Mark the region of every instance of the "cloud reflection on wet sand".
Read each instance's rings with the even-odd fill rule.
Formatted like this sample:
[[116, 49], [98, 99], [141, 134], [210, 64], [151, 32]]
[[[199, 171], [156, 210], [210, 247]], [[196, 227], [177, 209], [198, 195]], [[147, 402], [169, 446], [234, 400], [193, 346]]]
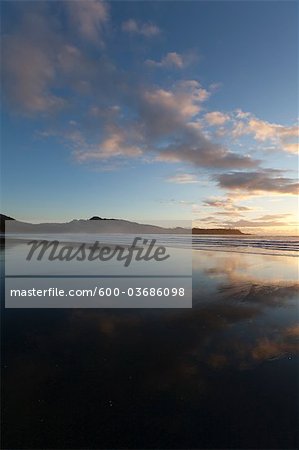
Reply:
[[[206, 258], [201, 254], [199, 264], [194, 266], [194, 308], [190, 310], [80, 310], [51, 311], [6, 310], [7, 331], [6, 336], [7, 348], [5, 364], [7, 441], [17, 449], [26, 441], [31, 448], [42, 448], [47, 441], [54, 448], [66, 443], [73, 448], [79, 448], [91, 439], [89, 448], [118, 448], [122, 445], [132, 448], [151, 448], [159, 445], [165, 448], [180, 448], [184, 446], [208, 448], [224, 445], [233, 448], [244, 448], [245, 443], [253, 448], [281, 448], [283, 439], [293, 446], [296, 438], [292, 422], [296, 401], [293, 362], [298, 354], [298, 325], [296, 321], [296, 303], [299, 287], [286, 271], [286, 281], [282, 280], [284, 271], [292, 264], [286, 263], [282, 268], [279, 282], [270, 277], [263, 283], [253, 276], [255, 266], [248, 267], [248, 258], [225, 255]], [[267, 435], [267, 428], [281, 425], [281, 437]], [[279, 409], [275, 412], [266, 401], [269, 396]], [[17, 434], [12, 425], [14, 421], [22, 424]], [[207, 289], [200, 289], [204, 279]], [[218, 434], [210, 436], [216, 428]], [[256, 407], [261, 411], [256, 417]]]

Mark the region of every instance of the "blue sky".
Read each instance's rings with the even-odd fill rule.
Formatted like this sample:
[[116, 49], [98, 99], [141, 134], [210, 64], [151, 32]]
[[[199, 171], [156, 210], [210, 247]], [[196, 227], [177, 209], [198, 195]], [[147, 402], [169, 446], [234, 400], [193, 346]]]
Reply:
[[65, 2], [2, 2], [2, 45], [4, 98], [2, 113], [2, 212], [23, 221], [63, 221], [95, 215], [150, 221], [158, 219], [193, 219], [196, 225], [204, 227], [237, 227], [251, 232], [276, 233], [295, 233], [298, 217], [297, 191], [298, 109], [298, 3], [285, 1], [217, 2], [106, 2], [89, 0]]

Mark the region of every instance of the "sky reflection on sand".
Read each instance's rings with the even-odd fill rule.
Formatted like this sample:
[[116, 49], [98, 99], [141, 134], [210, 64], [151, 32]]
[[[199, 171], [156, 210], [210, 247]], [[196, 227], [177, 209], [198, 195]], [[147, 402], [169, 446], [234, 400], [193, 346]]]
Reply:
[[[297, 400], [298, 310], [298, 284], [295, 275], [295, 258], [196, 251], [194, 255], [193, 279], [194, 283], [193, 310], [5, 310], [6, 331], [5, 379], [6, 393], [6, 439], [10, 448], [21, 448], [25, 441], [30, 448], [43, 448], [46, 443], [53, 448], [93, 448], [230, 448], [295, 448], [297, 444], [296, 421]], [[15, 422], [23, 424], [16, 434]]]
[[298, 282], [298, 258], [284, 256], [238, 253], [203, 251], [193, 251], [193, 268], [194, 276], [202, 272], [210, 278], [222, 277], [232, 281], [255, 281], [259, 283], [276, 282]]

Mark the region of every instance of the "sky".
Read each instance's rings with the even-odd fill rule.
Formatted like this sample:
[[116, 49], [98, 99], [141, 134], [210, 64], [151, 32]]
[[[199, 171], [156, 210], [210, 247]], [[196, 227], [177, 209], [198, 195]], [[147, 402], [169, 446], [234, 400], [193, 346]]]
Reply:
[[2, 212], [17, 219], [32, 222], [62, 222], [96, 215], [153, 223], [157, 220], [192, 220], [194, 225], [204, 228], [237, 228], [247, 232], [261, 234], [298, 234], [298, 89], [298, 3], [294, 1], [139, 1], [122, 1], [76, 0], [70, 1], [1, 2], [2, 22], [1, 42], [3, 103], [1, 119], [2, 177]]

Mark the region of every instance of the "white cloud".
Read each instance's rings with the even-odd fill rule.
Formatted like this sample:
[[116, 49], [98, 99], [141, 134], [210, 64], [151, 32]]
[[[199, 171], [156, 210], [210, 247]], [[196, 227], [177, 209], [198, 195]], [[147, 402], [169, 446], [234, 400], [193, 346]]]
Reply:
[[187, 62], [183, 56], [175, 52], [169, 52], [160, 60], [162, 61], [156, 61], [149, 59], [145, 61], [146, 65], [151, 66], [149, 67], [166, 68], [173, 68], [171, 67], [182, 69], [187, 63]]
[[93, 1], [77, 1], [65, 2], [64, 8], [67, 8], [74, 32], [69, 37], [68, 28], [62, 32], [61, 24], [46, 2], [41, 2], [33, 7], [20, 8], [19, 26], [4, 36], [2, 44], [2, 78], [6, 96], [16, 109], [27, 114], [49, 113], [60, 109], [68, 103], [67, 97], [57, 93], [57, 87], [64, 87], [67, 79], [67, 87], [82, 93], [88, 92], [91, 82], [101, 82], [102, 73], [107, 72], [114, 87], [112, 69], [105, 61], [91, 59], [75, 45], [72, 42], [73, 34], [78, 32], [93, 40], [97, 37], [101, 39], [101, 24], [107, 20], [107, 6], [103, 2]]
[[[143, 103], [143, 112], [148, 114], [153, 121], [158, 121], [162, 125], [164, 124], [167, 128], [178, 125], [178, 123], [185, 123], [186, 120], [189, 120], [200, 112], [202, 103], [207, 100], [210, 94], [206, 89], [202, 88], [199, 82], [195, 80], [186, 80], [180, 82], [171, 89], [166, 90], [161, 88], [155, 89], [147, 89], [142, 93]], [[169, 127], [166, 126], [168, 122]]]
[[133, 143], [129, 143], [129, 136], [125, 131], [114, 126], [110, 126], [107, 131], [106, 136], [99, 144], [88, 145], [85, 141], [82, 146], [81, 134], [78, 135], [78, 139], [74, 142], [76, 147], [78, 148], [74, 153], [76, 160], [80, 162], [95, 160], [108, 160], [112, 158], [121, 157], [135, 158], [142, 155], [142, 149]]
[[77, 29], [82, 37], [92, 42], [103, 44], [103, 38], [102, 36], [105, 25], [108, 21], [109, 17], [108, 7], [107, 3], [99, 0], [82, 0], [78, 1], [67, 1], [66, 5], [72, 25]]
[[229, 121], [230, 120], [230, 116], [227, 114], [222, 113], [222, 112], [215, 111], [213, 112], [206, 113], [204, 117], [206, 122], [210, 125], [213, 126], [222, 125]]
[[251, 210], [253, 209], [246, 206], [237, 205], [230, 197], [222, 198], [217, 197], [213, 197], [203, 201], [203, 205], [209, 207], [215, 208], [219, 208], [224, 210], [227, 212], [231, 212], [236, 213], [253, 211]]
[[283, 221], [274, 220], [270, 221], [264, 221], [255, 219], [253, 220], [247, 220], [241, 219], [237, 221], [228, 221], [224, 223], [225, 226], [231, 228], [242, 228], [246, 227], [247, 228], [271, 227], [276, 227], [287, 226], [288, 224], [287, 222]]
[[295, 143], [286, 143], [284, 144], [284, 148], [287, 152], [297, 154], [299, 153], [299, 146], [298, 142], [293, 142]]
[[167, 178], [166, 181], [171, 183], [182, 184], [192, 184], [200, 182], [194, 174], [186, 173], [180, 173], [173, 176]]
[[4, 74], [3, 81], [5, 88], [6, 94], [15, 106], [25, 112], [30, 114], [50, 112], [54, 110], [59, 109], [65, 104], [65, 100], [51, 92], [50, 86], [55, 80], [56, 74], [54, 56], [53, 51], [43, 44], [23, 35], [16, 35], [14, 36], [8, 36], [3, 43], [3, 72]]
[[152, 37], [159, 35], [161, 31], [158, 26], [149, 22], [145, 23], [138, 22], [134, 19], [130, 19], [122, 23], [122, 31], [129, 33], [134, 34], [142, 35], [149, 38]]
[[298, 144], [299, 132], [298, 125], [289, 126], [268, 122], [255, 117], [253, 114], [243, 112], [238, 109], [232, 131], [232, 137], [240, 137], [244, 135], [253, 135], [254, 139], [260, 142], [270, 142], [274, 144], [279, 148], [290, 153], [298, 153]]

